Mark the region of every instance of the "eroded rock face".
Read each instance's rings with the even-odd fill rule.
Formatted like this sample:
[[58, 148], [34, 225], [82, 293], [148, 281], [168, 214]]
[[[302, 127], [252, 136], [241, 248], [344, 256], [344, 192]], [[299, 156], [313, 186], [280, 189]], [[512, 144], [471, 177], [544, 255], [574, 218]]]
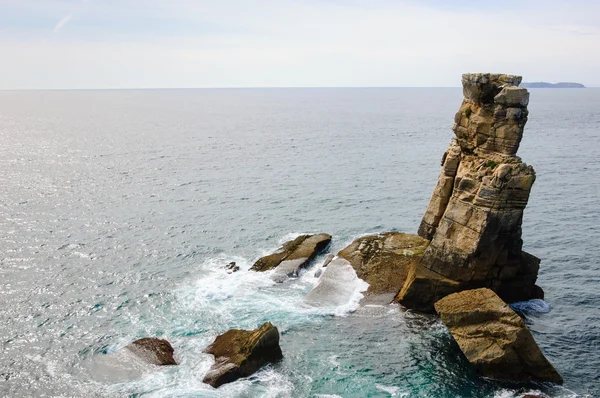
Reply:
[[[540, 288], [535, 287], [540, 260], [522, 251], [521, 227], [523, 215], [535, 177], [534, 168], [525, 164], [516, 155], [527, 119], [528, 90], [517, 87], [521, 80], [518, 76], [492, 74], [463, 74], [463, 90], [465, 98], [455, 117], [454, 131], [455, 136], [442, 159], [442, 170], [418, 232], [420, 236], [432, 242], [424, 252], [422, 262], [416, 268], [398, 296], [397, 300], [407, 307], [432, 310], [435, 301], [449, 292], [478, 287], [489, 287], [509, 302], [538, 298]], [[438, 275], [436, 283], [430, 284], [437, 289], [426, 292], [414, 290], [427, 288], [427, 283], [418, 277], [429, 272]], [[417, 301], [426, 297], [431, 300], [425, 303]]]
[[484, 376], [503, 380], [526, 380], [531, 379], [556, 383], [562, 383], [562, 378], [542, 353], [522, 319], [490, 289], [482, 288], [452, 294], [435, 303], [435, 309], [446, 326], [473, 367]]
[[281, 283], [290, 276], [297, 276], [299, 270], [307, 265], [315, 256], [326, 248], [331, 241], [331, 235], [327, 234], [317, 234], [315, 235], [302, 235], [291, 241], [287, 242], [276, 252], [270, 255], [261, 258], [255, 262], [251, 269], [257, 271], [265, 271], [275, 269], [273, 279]]
[[212, 344], [206, 348], [204, 352], [214, 355], [215, 362], [202, 381], [216, 388], [226, 383], [232, 382], [240, 378], [249, 376], [266, 364], [279, 361], [283, 357], [279, 344], [279, 330], [268, 321], [259, 328], [250, 331], [246, 330], [232, 329], [218, 336]]
[[137, 356], [149, 363], [156, 365], [175, 365], [177, 364], [173, 356], [174, 350], [170, 343], [167, 340], [155, 338], [143, 338], [133, 342], [124, 348], [129, 350]]
[[391, 294], [389, 301], [392, 301], [398, 290], [404, 283], [411, 268], [420, 261], [429, 241], [416, 235], [393, 232], [388, 232], [379, 234], [361, 237], [355, 240], [348, 246], [338, 253], [338, 257], [345, 259], [352, 265], [358, 277], [370, 284], [367, 295], [384, 295]]

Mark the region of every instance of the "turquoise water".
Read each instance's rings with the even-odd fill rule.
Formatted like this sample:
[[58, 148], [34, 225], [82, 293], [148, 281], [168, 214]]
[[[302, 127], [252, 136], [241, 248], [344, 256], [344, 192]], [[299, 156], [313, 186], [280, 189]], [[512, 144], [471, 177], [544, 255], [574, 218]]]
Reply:
[[[537, 385], [501, 385], [473, 374], [445, 328], [435, 318], [407, 312], [394, 305], [357, 308], [356, 300], [341, 307], [318, 309], [305, 304], [302, 298], [317, 282], [312, 269], [297, 279], [276, 286], [267, 275], [244, 271], [259, 257], [298, 233], [325, 232], [333, 234], [332, 253], [363, 234], [392, 230], [415, 232], [439, 173], [439, 161], [450, 139], [453, 116], [463, 98], [460, 89], [259, 89], [255, 90], [171, 90], [0, 92], [0, 299], [0, 391], [4, 396], [293, 397], [516, 397], [525, 392], [542, 391], [553, 397], [598, 396], [600, 319], [598, 294], [600, 259], [599, 186], [600, 90], [531, 89], [530, 118], [519, 155], [538, 172], [523, 227], [525, 249], [543, 259], [539, 282], [546, 292], [546, 305], [528, 313], [527, 322], [542, 349], [566, 380], [564, 387]], [[218, 334], [232, 327], [253, 328], [268, 320], [280, 328], [284, 361], [247, 378], [215, 390], [200, 383], [213, 358], [201, 351]], [[162, 336], [173, 343], [180, 366], [155, 370], [133, 380], [116, 380], [96, 372], [100, 359], [142, 336]], [[243, 270], [230, 275], [221, 267], [235, 260]]]

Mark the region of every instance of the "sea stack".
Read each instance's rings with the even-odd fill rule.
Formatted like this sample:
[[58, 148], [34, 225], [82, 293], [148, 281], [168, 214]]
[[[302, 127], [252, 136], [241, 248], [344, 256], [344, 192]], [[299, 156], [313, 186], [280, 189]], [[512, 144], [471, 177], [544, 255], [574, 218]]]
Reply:
[[431, 241], [420, 263], [412, 267], [406, 282], [396, 298], [405, 307], [431, 312], [436, 301], [451, 293], [467, 289], [486, 287], [497, 293], [504, 301], [509, 302], [538, 298], [544, 293], [535, 285], [540, 259], [522, 251], [521, 227], [523, 215], [535, 177], [534, 169], [516, 156], [527, 120], [529, 95], [528, 90], [518, 87], [522, 77], [502, 74], [464, 74], [462, 78], [464, 99], [456, 115], [453, 130], [455, 135], [442, 159], [442, 170], [418, 232], [420, 236]]

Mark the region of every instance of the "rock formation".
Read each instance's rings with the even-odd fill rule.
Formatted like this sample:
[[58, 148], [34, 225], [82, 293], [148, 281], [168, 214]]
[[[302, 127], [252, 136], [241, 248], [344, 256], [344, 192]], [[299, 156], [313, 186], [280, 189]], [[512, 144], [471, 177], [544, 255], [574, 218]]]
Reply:
[[521, 227], [523, 214], [535, 176], [533, 168], [525, 164], [516, 155], [527, 119], [529, 94], [526, 89], [518, 87], [522, 77], [496, 74], [465, 74], [462, 79], [464, 100], [456, 115], [453, 129], [455, 136], [442, 159], [442, 170], [418, 232], [420, 236], [431, 241], [420, 263], [412, 268], [406, 282], [397, 297], [398, 302], [408, 307], [424, 311], [432, 311], [434, 302], [452, 292], [481, 287], [489, 287], [508, 303], [540, 297], [541, 289], [535, 286], [540, 260], [522, 250]]
[[240, 378], [249, 376], [268, 363], [279, 361], [282, 357], [282, 352], [279, 345], [279, 330], [268, 321], [259, 328], [250, 331], [244, 330], [232, 329], [217, 337], [213, 343], [205, 349], [205, 352], [214, 355], [216, 361], [202, 381], [216, 388], [226, 383], [232, 382]]
[[133, 342], [124, 348], [130, 351], [138, 357], [151, 364], [158, 365], [177, 365], [177, 364], [173, 356], [174, 350], [170, 343], [166, 340], [155, 338], [143, 338]]
[[302, 235], [291, 241], [285, 243], [277, 252], [261, 258], [255, 262], [251, 269], [257, 271], [265, 271], [275, 269], [272, 278], [278, 282], [282, 282], [290, 276], [297, 276], [300, 269], [306, 266], [315, 256], [326, 248], [331, 241], [331, 235], [327, 234], [317, 234], [315, 235]]
[[474, 368], [484, 376], [498, 379], [513, 380], [526, 380], [531, 379], [556, 383], [562, 383], [562, 378], [555, 369], [545, 357], [535, 342], [531, 334], [520, 317], [490, 289], [481, 288], [452, 294], [435, 303], [435, 308], [441, 319], [449, 329], [460, 348]]
[[429, 241], [416, 235], [406, 234], [398, 232], [388, 232], [379, 234], [361, 237], [355, 240], [348, 246], [338, 253], [339, 257], [348, 261], [356, 272], [357, 276], [370, 284], [366, 295], [389, 295], [389, 302], [391, 302], [398, 291], [399, 287], [403, 285], [406, 280], [409, 270], [420, 261]]

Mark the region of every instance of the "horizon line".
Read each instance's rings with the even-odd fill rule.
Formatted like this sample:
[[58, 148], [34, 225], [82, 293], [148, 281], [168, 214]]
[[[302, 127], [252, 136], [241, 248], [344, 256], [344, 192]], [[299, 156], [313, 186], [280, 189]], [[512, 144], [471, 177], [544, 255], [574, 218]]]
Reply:
[[[214, 86], [208, 87], [116, 87], [94, 88], [5, 88], [7, 89], [0, 88], [0, 92], [19, 91], [114, 91], [137, 90], [231, 90], [254, 89], [271, 89], [275, 90], [280, 89], [397, 89], [401, 88], [406, 89], [419, 89], [462, 88], [462, 86], [238, 86], [234, 87]], [[600, 85], [585, 85], [585, 88], [599, 88]], [[542, 88], [526, 88], [529, 89], [544, 89]]]

